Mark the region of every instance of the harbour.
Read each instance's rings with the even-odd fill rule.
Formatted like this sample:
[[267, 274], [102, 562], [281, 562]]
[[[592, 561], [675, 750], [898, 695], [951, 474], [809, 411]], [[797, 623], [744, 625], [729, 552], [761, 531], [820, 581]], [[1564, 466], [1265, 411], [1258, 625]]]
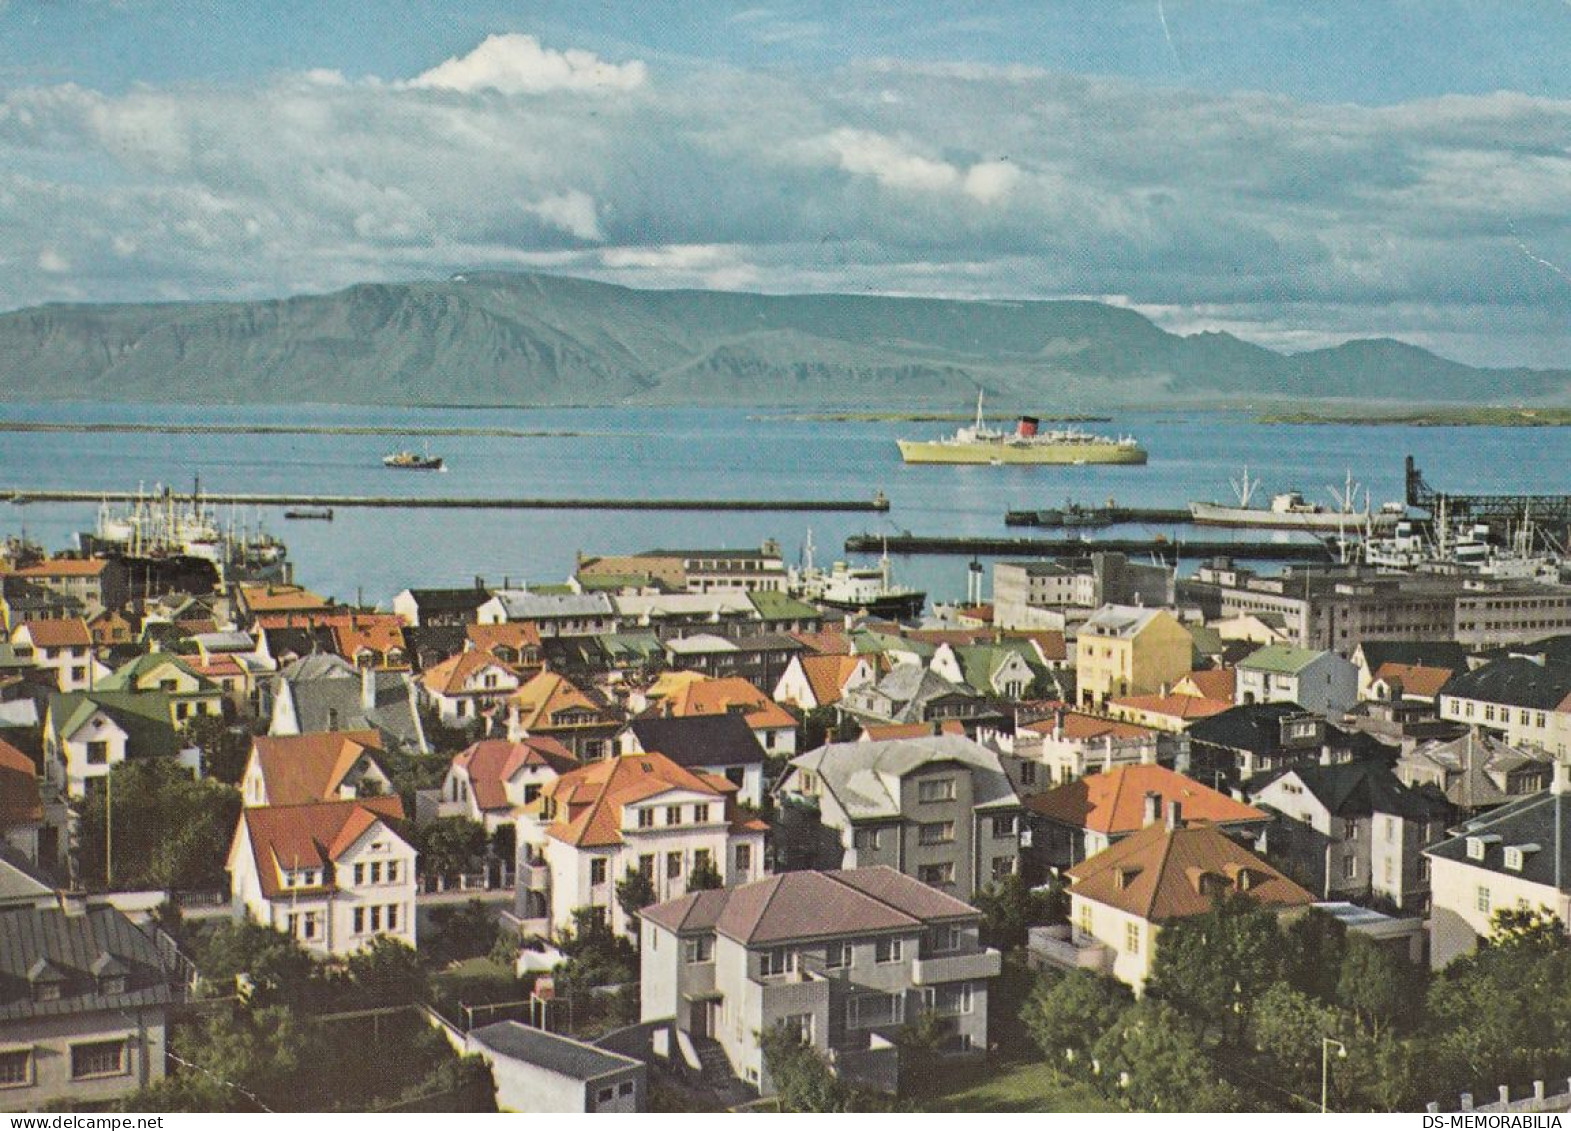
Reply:
[[1167, 560], [1201, 560], [1215, 558], [1303, 562], [1330, 562], [1333, 552], [1322, 543], [1169, 539], [1163, 536], [1098, 538], [1093, 540], [1074, 538], [1020, 538], [917, 535], [908, 532], [890, 535], [865, 533], [848, 536], [844, 549], [849, 553], [876, 553], [882, 550], [898, 555], [935, 555], [1039, 557], [1082, 557], [1098, 552], [1117, 552], [1135, 555], [1152, 555]]

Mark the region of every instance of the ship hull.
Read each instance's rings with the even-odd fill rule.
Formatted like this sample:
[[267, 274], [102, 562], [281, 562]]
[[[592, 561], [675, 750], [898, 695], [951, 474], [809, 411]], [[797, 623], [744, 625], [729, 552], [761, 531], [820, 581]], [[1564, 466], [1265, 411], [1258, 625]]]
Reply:
[[849, 613], [865, 613], [873, 617], [900, 620], [919, 619], [925, 606], [926, 594], [922, 592], [881, 596], [860, 602], [827, 597], [816, 597], [815, 603], [826, 608]]
[[1333, 533], [1345, 529], [1361, 529], [1371, 525], [1376, 529], [1390, 529], [1403, 519], [1401, 515], [1384, 513], [1364, 514], [1348, 514], [1328, 511], [1318, 512], [1282, 512], [1259, 508], [1245, 508], [1202, 502], [1190, 503], [1190, 511], [1194, 525], [1239, 528], [1252, 528]]
[[1064, 465], [1091, 464], [1142, 465], [1148, 462], [1148, 453], [1136, 445], [1097, 442], [1031, 445], [899, 440], [898, 445], [904, 462], [912, 464], [957, 464]]

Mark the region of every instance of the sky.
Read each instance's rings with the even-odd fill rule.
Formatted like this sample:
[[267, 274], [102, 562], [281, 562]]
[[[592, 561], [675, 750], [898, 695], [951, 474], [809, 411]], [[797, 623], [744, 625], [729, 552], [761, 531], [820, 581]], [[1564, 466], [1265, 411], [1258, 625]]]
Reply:
[[1371, 335], [1401, 338], [1473, 364], [1566, 367], [1571, 323], [1571, 0], [1084, 0], [739, 3], [455, 0], [0, 0], [0, 310], [53, 302], [267, 298], [479, 270], [545, 270], [638, 286], [1022, 299], [1093, 298], [1135, 308], [1174, 332], [1224, 331], [1289, 352]]

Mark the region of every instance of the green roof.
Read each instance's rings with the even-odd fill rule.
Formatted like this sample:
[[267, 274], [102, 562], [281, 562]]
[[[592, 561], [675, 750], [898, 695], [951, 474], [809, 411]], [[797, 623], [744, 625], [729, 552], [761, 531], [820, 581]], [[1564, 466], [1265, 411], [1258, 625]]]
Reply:
[[617, 592], [627, 589], [642, 589], [655, 588], [662, 592], [669, 592], [669, 586], [649, 574], [633, 573], [607, 573], [603, 574], [578, 574], [575, 579], [582, 592]]
[[929, 660], [936, 652], [936, 647], [923, 641], [909, 639], [892, 634], [864, 630], [853, 633], [851, 637], [852, 646], [856, 654], [880, 654], [892, 651], [902, 651], [910, 653]]
[[822, 613], [817, 607], [782, 593], [770, 591], [750, 591], [747, 595], [763, 620], [788, 620], [821, 619]]
[[179, 745], [171, 717], [169, 696], [162, 692], [94, 691], [51, 695], [49, 711], [56, 733], [66, 737], [77, 730], [97, 711], [102, 711], [127, 733], [129, 756], [172, 755], [178, 752]]
[[575, 595], [575, 591], [570, 585], [560, 584], [536, 585], [529, 588], [528, 593], [538, 595]]
[[145, 653], [116, 669], [112, 674], [98, 681], [96, 690], [130, 692], [135, 691], [135, 683], [142, 675], [161, 666], [172, 665], [197, 682], [198, 690], [189, 694], [211, 694], [218, 690], [217, 686], [197, 673], [180, 657], [172, 653]]
[[1288, 674], [1295, 674], [1308, 666], [1323, 655], [1322, 651], [1300, 648], [1283, 644], [1272, 644], [1259, 649], [1240, 662], [1238, 666], [1252, 670]]

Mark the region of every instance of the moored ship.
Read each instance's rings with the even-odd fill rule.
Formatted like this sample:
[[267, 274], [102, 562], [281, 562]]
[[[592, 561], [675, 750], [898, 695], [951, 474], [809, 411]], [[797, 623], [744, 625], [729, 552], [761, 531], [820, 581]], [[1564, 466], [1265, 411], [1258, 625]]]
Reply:
[[383, 465], [389, 468], [408, 470], [429, 470], [440, 471], [445, 470], [443, 457], [431, 456], [428, 449], [423, 455], [404, 448], [383, 457]]
[[932, 464], [1029, 464], [1052, 465], [1109, 464], [1146, 464], [1149, 454], [1131, 437], [1103, 437], [1072, 428], [1041, 431], [1039, 417], [1021, 416], [1014, 431], [1007, 432], [987, 426], [983, 414], [983, 395], [979, 392], [975, 422], [970, 426], [960, 428], [953, 436], [934, 440], [896, 440], [904, 462]]
[[1357, 496], [1361, 488], [1353, 482], [1349, 473], [1345, 491], [1332, 493], [1337, 505], [1333, 507], [1308, 502], [1298, 490], [1276, 494], [1267, 507], [1252, 505], [1252, 499], [1260, 481], [1251, 479], [1246, 466], [1240, 480], [1230, 481], [1238, 501], [1233, 505], [1210, 502], [1194, 502], [1190, 504], [1191, 517], [1195, 525], [1305, 531], [1332, 533], [1340, 531], [1387, 530], [1395, 527], [1405, 514], [1405, 505], [1398, 503], [1387, 503], [1378, 511], [1370, 511], [1367, 490], [1363, 510], [1358, 509]]
[[886, 549], [877, 566], [856, 566], [837, 560], [827, 572], [812, 565], [812, 540], [809, 532], [802, 567], [791, 571], [787, 587], [793, 595], [824, 607], [850, 613], [864, 613], [876, 617], [910, 621], [921, 616], [926, 603], [926, 592], [893, 582], [891, 563]]

